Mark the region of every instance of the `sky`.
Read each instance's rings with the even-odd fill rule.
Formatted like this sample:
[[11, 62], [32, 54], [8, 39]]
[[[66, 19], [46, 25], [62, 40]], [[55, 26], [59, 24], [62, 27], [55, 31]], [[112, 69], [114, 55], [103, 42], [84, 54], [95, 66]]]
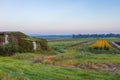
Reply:
[[0, 0], [0, 31], [21, 31], [26, 33], [43, 34], [72, 34], [91, 33], [120, 33], [120, 0]]

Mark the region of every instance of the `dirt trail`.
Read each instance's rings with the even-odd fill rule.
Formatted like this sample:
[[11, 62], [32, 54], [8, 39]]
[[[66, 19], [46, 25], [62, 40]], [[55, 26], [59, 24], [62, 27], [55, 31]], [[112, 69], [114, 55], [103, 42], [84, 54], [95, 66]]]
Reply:
[[81, 42], [70, 46], [65, 47], [67, 48], [71, 48], [79, 46], [83, 46], [89, 44], [90, 41], [83, 41], [85, 42]]
[[120, 45], [115, 42], [111, 42], [115, 47], [120, 48]]

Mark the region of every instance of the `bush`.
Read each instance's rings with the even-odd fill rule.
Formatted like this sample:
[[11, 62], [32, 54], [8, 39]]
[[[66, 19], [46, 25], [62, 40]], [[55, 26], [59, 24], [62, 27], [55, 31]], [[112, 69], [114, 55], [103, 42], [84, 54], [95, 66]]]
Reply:
[[110, 44], [105, 40], [97, 40], [94, 44], [90, 45], [89, 48], [99, 50], [108, 50], [112, 48]]
[[47, 40], [43, 39], [39, 39], [41, 40], [38, 42], [41, 46], [42, 51], [43, 50], [47, 50], [48, 49]]
[[18, 53], [19, 47], [17, 45], [11, 44], [8, 44], [0, 46], [0, 55], [6, 56], [10, 56], [16, 53], [17, 51]]
[[19, 44], [18, 42], [19, 48], [19, 52], [33, 52], [33, 46], [32, 42], [28, 41], [29, 40], [19, 39]]

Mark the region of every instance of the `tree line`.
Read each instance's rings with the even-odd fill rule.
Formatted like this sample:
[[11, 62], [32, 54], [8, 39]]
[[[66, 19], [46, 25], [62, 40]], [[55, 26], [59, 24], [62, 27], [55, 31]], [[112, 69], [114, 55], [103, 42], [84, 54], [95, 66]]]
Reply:
[[101, 38], [114, 37], [120, 38], [120, 34], [116, 34], [110, 33], [108, 34], [76, 34], [78, 35], [74, 34], [73, 33], [72, 38]]

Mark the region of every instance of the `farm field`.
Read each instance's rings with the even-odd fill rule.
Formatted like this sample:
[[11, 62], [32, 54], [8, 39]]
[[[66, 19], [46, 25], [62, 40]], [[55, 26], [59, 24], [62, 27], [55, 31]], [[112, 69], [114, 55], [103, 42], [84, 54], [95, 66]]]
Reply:
[[0, 80], [120, 80], [120, 0], [0, 0], [0, 58]]
[[[48, 45], [50, 49], [48, 51], [41, 53], [23, 53], [19, 54], [19, 53], [13, 56], [9, 57], [0, 57], [0, 79], [3, 80], [120, 80], [120, 50], [110, 43], [112, 46], [114, 51], [109, 51], [111, 52], [105, 51], [101, 52], [103, 53], [98, 53], [90, 52], [88, 48], [88, 46], [95, 42], [98, 39], [90, 38], [84, 38], [82, 39], [71, 39], [53, 40], [48, 42]], [[116, 41], [114, 42], [119, 42], [120, 40], [119, 38], [107, 38], [103, 39], [106, 40], [109, 42]]]

